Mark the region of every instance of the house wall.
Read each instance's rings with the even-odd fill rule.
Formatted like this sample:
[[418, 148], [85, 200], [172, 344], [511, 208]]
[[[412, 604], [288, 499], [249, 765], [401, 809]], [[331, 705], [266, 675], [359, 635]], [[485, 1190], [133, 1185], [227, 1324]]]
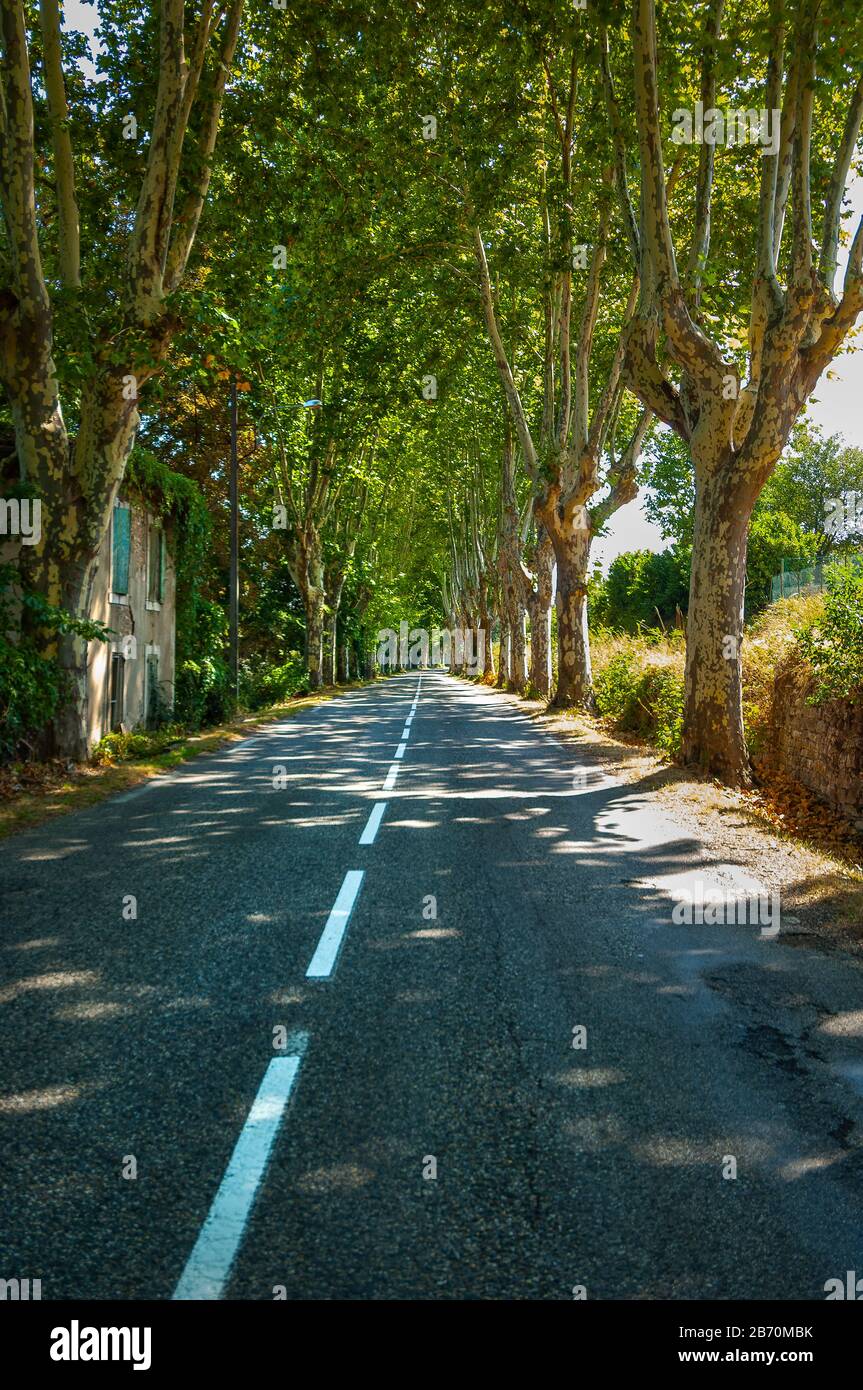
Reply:
[[[130, 729], [145, 724], [147, 712], [147, 652], [158, 648], [159, 660], [159, 686], [164, 703], [172, 705], [175, 670], [175, 615], [176, 595], [175, 572], [172, 560], [171, 528], [151, 513], [143, 502], [131, 494], [119, 499], [128, 504], [131, 512], [128, 593], [121, 598], [111, 592], [112, 568], [113, 518], [99, 552], [90, 616], [115, 631], [108, 643], [92, 641], [88, 651], [89, 735], [91, 746], [110, 731], [110, 672], [112, 652], [121, 650], [124, 637], [135, 637], [134, 654], [125, 662], [124, 727]], [[166, 530], [166, 551], [164, 595], [160, 606], [148, 603], [148, 540], [150, 527], [157, 525]]]

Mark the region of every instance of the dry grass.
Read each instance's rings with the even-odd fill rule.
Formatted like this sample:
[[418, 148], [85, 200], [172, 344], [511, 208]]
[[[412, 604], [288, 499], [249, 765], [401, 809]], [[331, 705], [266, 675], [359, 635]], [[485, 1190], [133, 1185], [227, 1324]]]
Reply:
[[633, 659], [640, 669], [645, 669], [649, 666], [674, 669], [683, 674], [685, 662], [685, 640], [682, 631], [671, 630], [658, 641], [638, 636], [616, 633], [603, 629], [591, 635], [591, 660], [595, 671], [601, 671], [616, 654], [624, 652]]
[[805, 684], [810, 680], [808, 669], [797, 653], [794, 634], [799, 629], [820, 617], [824, 607], [823, 597], [817, 594], [782, 600], [771, 606], [751, 625], [742, 647], [744, 720], [750, 750], [757, 755], [763, 747], [769, 728], [776, 677], [784, 681]]

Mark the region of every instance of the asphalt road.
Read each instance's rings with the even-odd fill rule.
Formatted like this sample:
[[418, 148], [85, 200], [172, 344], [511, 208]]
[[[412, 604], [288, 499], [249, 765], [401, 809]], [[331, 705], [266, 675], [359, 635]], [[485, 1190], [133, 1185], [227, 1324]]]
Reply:
[[[133, 792], [0, 845], [2, 1079], [0, 1083], [1, 1278], [41, 1278], [43, 1299], [215, 1297], [234, 1299], [571, 1299], [578, 1288], [592, 1298], [824, 1298], [824, 1281], [863, 1269], [863, 979], [860, 958], [763, 936], [755, 926], [675, 925], [671, 890], [696, 878], [731, 889], [740, 875], [646, 803], [637, 786], [621, 786], [532, 724], [504, 696], [433, 673], [412, 673], [346, 694]], [[386, 805], [372, 843], [359, 843], [377, 803]]]

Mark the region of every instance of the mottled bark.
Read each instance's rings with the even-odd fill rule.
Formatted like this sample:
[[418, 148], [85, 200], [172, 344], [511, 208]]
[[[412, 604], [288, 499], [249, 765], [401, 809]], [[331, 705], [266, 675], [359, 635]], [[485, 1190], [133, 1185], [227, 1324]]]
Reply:
[[734, 785], [746, 785], [748, 764], [743, 734], [740, 647], [742, 643], [748, 521], [752, 505], [744, 498], [729, 496], [722, 471], [715, 471], [698, 479], [688, 617], [684, 725], [682, 757]]
[[554, 550], [546, 529], [541, 527], [541, 532], [531, 560], [533, 580], [527, 600], [530, 623], [530, 647], [529, 682], [534, 692], [547, 701], [551, 694], [552, 670], [551, 635], [551, 611], [553, 583]]
[[508, 621], [502, 611], [500, 618], [499, 639], [498, 670], [496, 683], [498, 688], [506, 689], [511, 678], [510, 663], [510, 634]]
[[319, 689], [323, 683], [323, 640], [325, 616], [324, 589], [312, 587], [306, 590], [303, 597], [306, 625], [306, 645], [305, 654], [309, 685], [310, 689]]
[[592, 673], [587, 624], [587, 583], [590, 546], [592, 536], [589, 521], [578, 525], [552, 527], [551, 534], [557, 568], [558, 662], [557, 683], [552, 704], [560, 708], [572, 706], [591, 708], [593, 701]]
[[483, 680], [490, 684], [494, 682], [495, 676], [495, 667], [492, 640], [492, 620], [488, 597], [488, 582], [485, 572], [481, 571], [479, 577], [479, 602], [477, 618], [479, 627], [477, 639], [483, 641]]
[[323, 654], [323, 684], [334, 686], [337, 660], [337, 620], [336, 615], [331, 613], [325, 624], [325, 636]]

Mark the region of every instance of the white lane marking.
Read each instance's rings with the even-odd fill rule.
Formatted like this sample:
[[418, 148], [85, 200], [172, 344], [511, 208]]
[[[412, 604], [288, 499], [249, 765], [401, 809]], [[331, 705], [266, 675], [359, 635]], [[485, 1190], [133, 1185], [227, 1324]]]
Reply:
[[298, 1033], [292, 1038], [293, 1054], [272, 1058], [268, 1065], [215, 1197], [173, 1295], [173, 1300], [215, 1300], [221, 1297], [242, 1238], [308, 1043], [308, 1033]]
[[383, 790], [388, 791], [393, 790], [399, 770], [399, 765], [395, 762], [390, 768], [383, 784]]
[[406, 746], [406, 742], [401, 742], [398, 747], [393, 757], [397, 760], [403, 759]]
[[375, 804], [369, 816], [368, 820], [359, 840], [359, 845], [368, 845], [373, 844], [387, 806], [387, 802]]
[[306, 973], [306, 978], [328, 978], [333, 971], [346, 929], [364, 877], [364, 870], [349, 870], [346, 874], [312, 959]]
[[410, 724], [406, 723], [405, 727], [402, 733], [402, 740], [405, 741], [409, 738], [410, 732]]

